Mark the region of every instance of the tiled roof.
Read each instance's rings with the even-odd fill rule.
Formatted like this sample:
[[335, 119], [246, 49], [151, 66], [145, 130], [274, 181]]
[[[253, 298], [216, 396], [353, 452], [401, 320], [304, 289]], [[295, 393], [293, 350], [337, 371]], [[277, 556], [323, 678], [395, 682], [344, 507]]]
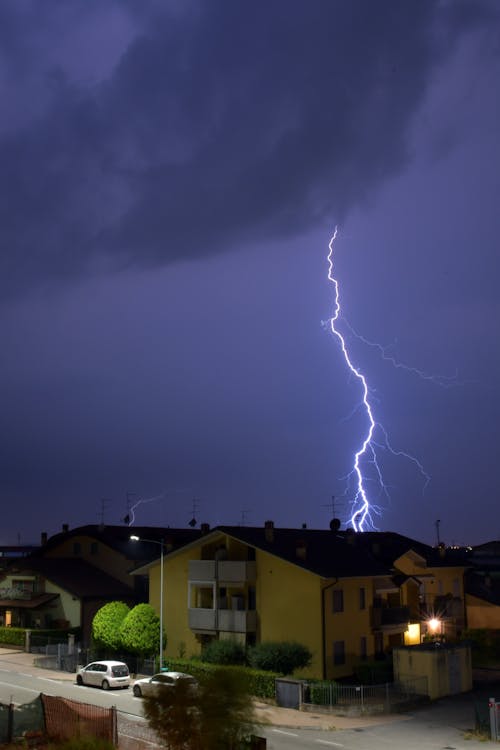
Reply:
[[[154, 558], [159, 556], [159, 545], [147, 544], [147, 539], [157, 542], [163, 541], [166, 547], [178, 548], [193, 541], [201, 536], [202, 530], [193, 528], [181, 528], [117, 525], [102, 525], [96, 524], [77, 527], [61, 532], [50, 537], [45, 544], [35, 554], [42, 557], [46, 552], [58, 547], [67, 540], [76, 537], [86, 536], [106, 545], [118, 552], [131, 561], [138, 562]], [[131, 535], [139, 536], [142, 542], [134, 542], [130, 540]]]
[[388, 566], [376, 559], [368, 549], [351, 543], [335, 531], [326, 530], [273, 528], [273, 541], [267, 541], [264, 527], [220, 526], [216, 530], [227, 534], [251, 546], [268, 552], [325, 578], [340, 577], [352, 577], [368, 575], [389, 575]]

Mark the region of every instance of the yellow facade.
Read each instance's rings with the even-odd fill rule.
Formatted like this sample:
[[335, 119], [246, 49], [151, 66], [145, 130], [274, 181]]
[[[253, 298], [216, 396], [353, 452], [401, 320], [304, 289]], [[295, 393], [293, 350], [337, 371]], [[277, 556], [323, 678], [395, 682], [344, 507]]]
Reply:
[[[256, 568], [255, 593], [256, 627], [253, 635], [255, 642], [272, 641], [296, 641], [306, 646], [312, 653], [311, 667], [300, 671], [305, 676], [338, 678], [352, 674], [355, 665], [374, 656], [374, 638], [371, 626], [373, 584], [371, 576], [340, 579], [324, 579], [301, 566], [257, 548], [253, 553]], [[165, 557], [164, 564], [164, 625], [167, 637], [166, 658], [200, 655], [204, 639], [189, 626], [189, 604], [203, 612], [213, 606], [211, 589], [194, 590], [189, 594], [189, 563], [195, 560], [213, 560], [221, 546], [225, 548], [229, 561], [246, 561], [249, 557], [249, 546], [229, 536], [221, 534], [215, 538], [199, 542]], [[150, 603], [159, 613], [160, 562], [156, 561], [150, 565]], [[245, 643], [245, 633], [207, 632], [207, 637], [230, 638]], [[232, 589], [228, 586], [224, 591], [229, 601], [234, 593], [248, 601], [247, 586]], [[333, 590], [342, 591], [342, 611], [334, 611]]]
[[485, 629], [500, 630], [500, 606], [486, 601], [470, 594], [466, 594], [467, 627], [471, 629]]

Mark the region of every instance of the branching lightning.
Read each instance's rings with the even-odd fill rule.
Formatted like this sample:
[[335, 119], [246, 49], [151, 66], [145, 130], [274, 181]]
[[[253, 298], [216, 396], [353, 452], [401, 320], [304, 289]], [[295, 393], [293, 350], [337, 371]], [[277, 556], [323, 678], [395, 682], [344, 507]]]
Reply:
[[166, 492], [153, 497], [145, 499], [140, 499], [136, 502], [130, 507], [126, 516], [124, 520], [128, 526], [132, 526], [135, 522], [135, 511], [140, 505], [155, 502], [166, 498]]
[[[333, 259], [334, 245], [339, 229], [335, 227], [334, 233], [329, 242], [328, 265], [328, 279], [334, 286], [334, 313], [328, 322], [331, 332], [338, 340], [346, 363], [351, 374], [360, 382], [362, 397], [360, 406], [366, 414], [367, 426], [364, 438], [354, 455], [353, 468], [345, 478], [348, 482], [354, 477], [356, 487], [350, 522], [355, 531], [363, 531], [369, 528], [375, 528], [373, 515], [380, 515], [381, 508], [370, 501], [365, 484], [369, 481], [364, 472], [366, 466], [371, 465], [380, 493], [389, 498], [389, 490], [383, 479], [377, 456], [377, 449], [386, 450], [396, 457], [403, 457], [414, 463], [424, 478], [426, 486], [430, 478], [419, 461], [409, 454], [401, 450], [395, 450], [390, 444], [386, 430], [375, 418], [369, 386], [365, 376], [359, 368], [353, 363], [344, 337], [337, 326], [341, 315], [339, 285], [333, 271]], [[353, 328], [347, 324], [351, 333], [368, 345], [377, 347], [381, 353], [383, 358], [389, 360], [394, 366], [409, 370], [426, 379], [430, 379], [441, 385], [450, 385], [454, 379], [443, 376], [432, 376], [398, 362], [395, 358], [388, 356], [386, 349], [365, 339], [355, 332]], [[380, 432], [381, 439], [375, 439]]]

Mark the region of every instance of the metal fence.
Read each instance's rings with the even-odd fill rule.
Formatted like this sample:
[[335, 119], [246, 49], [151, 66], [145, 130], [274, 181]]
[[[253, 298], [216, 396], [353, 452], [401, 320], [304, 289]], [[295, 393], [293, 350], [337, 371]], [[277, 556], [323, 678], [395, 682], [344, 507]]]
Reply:
[[36, 635], [32, 635], [30, 641], [30, 651], [34, 655], [34, 666], [46, 669], [70, 672], [76, 672], [79, 667], [88, 664], [93, 661], [98, 661], [104, 659], [111, 659], [125, 662], [129, 668], [130, 674], [153, 675], [156, 670], [156, 661], [154, 657], [148, 658], [127, 654], [107, 654], [93, 649], [83, 648], [78, 644], [68, 640], [62, 642], [52, 638], [42, 637], [37, 639]]
[[427, 699], [428, 695], [428, 688], [427, 677], [423, 676], [415, 679], [374, 685], [346, 685], [333, 682], [306, 682], [304, 685], [302, 702], [305, 707], [309, 705], [329, 707], [353, 707], [361, 711], [370, 709], [381, 708], [385, 711], [391, 711], [404, 704]]

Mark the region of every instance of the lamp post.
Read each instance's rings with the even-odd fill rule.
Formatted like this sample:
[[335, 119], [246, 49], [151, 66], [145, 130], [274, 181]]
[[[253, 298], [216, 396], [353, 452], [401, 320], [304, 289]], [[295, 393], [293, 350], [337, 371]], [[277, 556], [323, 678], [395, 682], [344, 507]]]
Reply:
[[142, 541], [159, 545], [161, 549], [160, 568], [160, 641], [159, 664], [159, 671], [161, 672], [163, 664], [163, 572], [164, 550], [164, 545], [163, 541], [147, 539], [134, 535], [130, 535], [130, 541]]

